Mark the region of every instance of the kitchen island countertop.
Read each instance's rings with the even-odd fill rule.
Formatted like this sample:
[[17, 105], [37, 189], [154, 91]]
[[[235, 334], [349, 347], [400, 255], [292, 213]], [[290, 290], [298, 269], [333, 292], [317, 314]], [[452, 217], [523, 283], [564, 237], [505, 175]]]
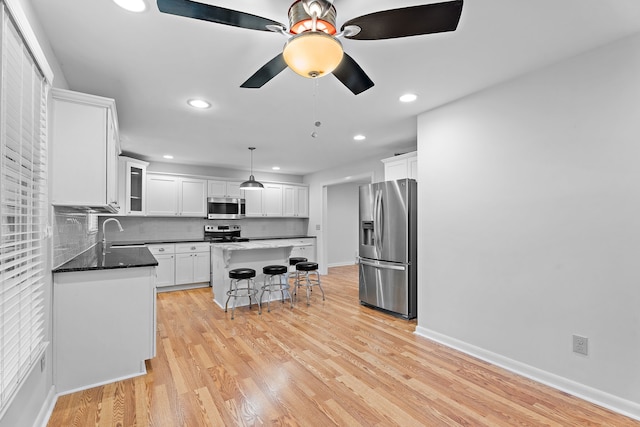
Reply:
[[292, 243], [283, 240], [282, 242], [262, 242], [258, 241], [236, 242], [212, 242], [212, 247], [217, 248], [228, 251], [245, 250], [259, 249], [278, 248], [291, 247], [294, 245]]

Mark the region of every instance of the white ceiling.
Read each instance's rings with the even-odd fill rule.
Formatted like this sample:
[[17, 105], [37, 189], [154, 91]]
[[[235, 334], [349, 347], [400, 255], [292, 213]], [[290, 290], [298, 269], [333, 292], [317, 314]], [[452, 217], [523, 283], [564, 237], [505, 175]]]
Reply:
[[[255, 146], [254, 171], [268, 171], [277, 164], [285, 174], [305, 174], [373, 156], [400, 152], [416, 145], [416, 118], [418, 114], [510, 78], [640, 31], [640, 0], [467, 0], [456, 32], [389, 40], [363, 41], [343, 39], [344, 51], [354, 58], [376, 84], [372, 89], [355, 96], [331, 75], [315, 80], [305, 79], [287, 69], [260, 89], [241, 89], [240, 84], [283, 49], [285, 38], [275, 33], [249, 30], [160, 13], [154, 0], [146, 0], [148, 8], [141, 15], [125, 11], [110, 0], [31, 0], [71, 89], [116, 99], [123, 151], [151, 161], [163, 161], [162, 154], [173, 154], [177, 163], [249, 169], [249, 146]], [[287, 24], [287, 10], [293, 0], [201, 0], [201, 2], [247, 12]], [[433, 2], [432, 0], [335, 0], [338, 27], [347, 20], [371, 12]], [[212, 109], [196, 111], [186, 105], [187, 98], [202, 97], [212, 101]], [[419, 100], [411, 104], [400, 104], [397, 97], [406, 92], [418, 93]], [[317, 138], [311, 137], [316, 119], [322, 122]], [[352, 139], [359, 132], [368, 138], [359, 143]]]

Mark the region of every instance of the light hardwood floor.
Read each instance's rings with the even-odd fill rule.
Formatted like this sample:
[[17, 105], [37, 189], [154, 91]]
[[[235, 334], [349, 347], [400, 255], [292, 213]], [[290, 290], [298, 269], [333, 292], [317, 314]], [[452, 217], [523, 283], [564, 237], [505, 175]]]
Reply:
[[157, 356], [148, 363], [148, 375], [60, 397], [47, 426], [262, 426], [588, 426], [636, 426], [640, 423], [414, 335], [415, 321], [407, 321], [358, 305], [357, 268], [349, 266], [333, 268], [322, 278], [326, 296], [324, 303], [317, 290], [312, 293], [311, 305], [307, 307], [303, 296], [292, 310], [288, 304], [272, 303], [271, 313], [239, 308], [234, 319], [212, 302], [210, 288], [158, 294], [158, 335]]

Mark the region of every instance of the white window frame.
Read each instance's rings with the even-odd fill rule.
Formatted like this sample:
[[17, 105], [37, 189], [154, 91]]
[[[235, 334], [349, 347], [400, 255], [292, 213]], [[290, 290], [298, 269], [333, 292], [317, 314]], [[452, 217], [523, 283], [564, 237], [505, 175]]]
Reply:
[[48, 205], [47, 98], [53, 74], [30, 26], [17, 0], [0, 0], [0, 380], [0, 420], [23, 383], [40, 360], [46, 348], [45, 336], [47, 324], [45, 305], [45, 260], [49, 251], [46, 238]]

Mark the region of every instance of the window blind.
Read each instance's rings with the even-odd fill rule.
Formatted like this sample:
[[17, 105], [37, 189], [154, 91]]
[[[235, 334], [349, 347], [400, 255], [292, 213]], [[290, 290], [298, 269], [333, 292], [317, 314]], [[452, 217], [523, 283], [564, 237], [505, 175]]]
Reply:
[[0, 48], [0, 291], [0, 418], [22, 383], [42, 356], [45, 348], [44, 271], [47, 204], [47, 185], [46, 102], [48, 84], [32, 55], [8, 9], [4, 0], [0, 0], [1, 9]]

